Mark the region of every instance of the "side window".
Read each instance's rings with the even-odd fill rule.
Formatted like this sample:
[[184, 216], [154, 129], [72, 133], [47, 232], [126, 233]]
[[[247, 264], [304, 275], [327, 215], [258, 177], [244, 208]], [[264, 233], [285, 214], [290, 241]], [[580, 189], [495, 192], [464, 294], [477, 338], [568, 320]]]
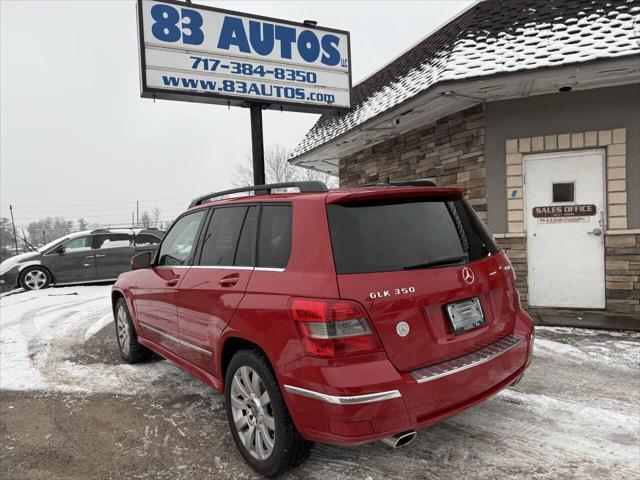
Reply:
[[252, 206], [247, 213], [238, 243], [234, 265], [239, 266], [254, 266], [256, 250], [255, 246], [259, 211], [259, 207], [255, 206]]
[[65, 251], [70, 253], [84, 251], [91, 249], [91, 236], [83, 236], [70, 240], [63, 244]]
[[172, 227], [165, 237], [160, 249], [157, 265], [177, 266], [186, 265], [189, 260], [196, 241], [196, 237], [200, 226], [207, 212], [206, 210], [201, 210], [191, 214], [187, 215], [179, 219]]
[[161, 239], [154, 235], [148, 234], [138, 234], [135, 238], [135, 242], [136, 246], [151, 246], [156, 245], [160, 243]]
[[133, 237], [131, 234], [121, 233], [112, 233], [110, 234], [104, 234], [96, 235], [94, 239], [94, 248], [99, 249], [109, 249], [114, 248], [129, 247], [133, 245]]
[[202, 247], [202, 251], [199, 264], [205, 266], [230, 266], [234, 265], [234, 260], [238, 239], [244, 220], [247, 211], [247, 207], [225, 207], [215, 209], [203, 238]]
[[292, 210], [290, 206], [264, 206], [261, 213], [259, 238], [258, 245], [258, 253], [257, 266], [271, 268], [285, 268], [288, 262], [291, 250], [291, 240]]

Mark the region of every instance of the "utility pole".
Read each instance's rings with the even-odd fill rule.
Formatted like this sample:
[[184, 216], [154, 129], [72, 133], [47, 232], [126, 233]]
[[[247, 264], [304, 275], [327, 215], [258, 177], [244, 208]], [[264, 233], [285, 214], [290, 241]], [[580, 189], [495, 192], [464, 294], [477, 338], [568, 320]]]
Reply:
[[19, 252], [18, 251], [17, 236], [16, 231], [14, 218], [12, 206], [10, 203], [10, 209], [13, 231], [14, 238], [15, 250], [17, 256]]
[[139, 227], [139, 201], [136, 201], [136, 226]]
[[46, 233], [44, 229], [42, 230], [43, 238], [43, 245], [46, 245], [47, 241], [46, 243]]
[[134, 213], [132, 210], [131, 226], [132, 230], [134, 227]]
[[261, 185], [265, 184], [264, 146], [263, 139], [262, 112], [262, 105], [258, 103], [250, 103], [251, 125], [252, 147], [253, 172], [254, 185]]

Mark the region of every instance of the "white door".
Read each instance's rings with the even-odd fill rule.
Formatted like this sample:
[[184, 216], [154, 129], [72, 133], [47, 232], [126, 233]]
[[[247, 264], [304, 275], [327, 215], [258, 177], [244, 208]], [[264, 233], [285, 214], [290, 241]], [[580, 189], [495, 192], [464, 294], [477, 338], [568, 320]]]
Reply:
[[525, 214], [527, 242], [529, 305], [541, 307], [595, 308], [605, 308], [604, 219], [604, 153], [600, 150], [590, 150], [525, 156], [523, 160], [525, 181], [524, 192], [526, 209]]

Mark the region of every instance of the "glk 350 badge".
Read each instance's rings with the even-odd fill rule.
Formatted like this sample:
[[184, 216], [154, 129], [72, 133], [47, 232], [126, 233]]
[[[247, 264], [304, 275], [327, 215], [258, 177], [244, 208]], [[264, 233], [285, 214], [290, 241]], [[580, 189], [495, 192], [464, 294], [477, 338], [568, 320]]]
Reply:
[[383, 298], [391, 297], [397, 295], [405, 295], [413, 293], [417, 290], [412, 286], [410, 287], [404, 287], [387, 290], [372, 292], [369, 293], [369, 297], [372, 299]]

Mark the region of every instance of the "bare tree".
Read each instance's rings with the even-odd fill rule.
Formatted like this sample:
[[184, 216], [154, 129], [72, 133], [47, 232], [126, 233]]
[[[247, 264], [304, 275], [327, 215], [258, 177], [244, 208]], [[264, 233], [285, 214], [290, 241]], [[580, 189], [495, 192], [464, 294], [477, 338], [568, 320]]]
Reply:
[[81, 218], [77, 220], [78, 228], [78, 230], [83, 231], [87, 230], [89, 227], [89, 222], [83, 218]]
[[142, 227], [146, 229], [148, 229], [151, 225], [151, 217], [148, 211], [144, 210], [140, 218], [140, 222]]
[[[322, 181], [330, 188], [338, 186], [338, 178], [323, 172], [295, 166], [288, 161], [291, 155], [291, 151], [279, 144], [274, 144], [266, 149], [265, 154], [265, 177], [266, 183], [277, 183], [308, 180]], [[234, 174], [233, 181], [234, 186], [247, 186], [253, 184], [253, 176], [252, 159], [246, 156], [244, 163], [236, 167]]]
[[152, 210], [151, 215], [153, 222], [155, 228], [158, 228], [158, 225], [160, 217], [162, 211], [159, 207], [155, 206]]

